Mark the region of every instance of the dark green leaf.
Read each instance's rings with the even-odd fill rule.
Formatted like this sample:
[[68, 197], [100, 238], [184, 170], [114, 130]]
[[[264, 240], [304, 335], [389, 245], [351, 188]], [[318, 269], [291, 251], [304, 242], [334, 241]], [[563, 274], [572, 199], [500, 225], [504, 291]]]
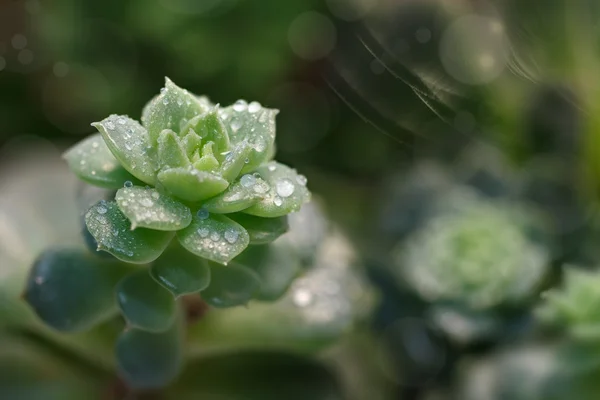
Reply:
[[113, 155], [102, 138], [101, 134], [95, 134], [81, 141], [77, 144], [69, 149], [63, 156], [67, 162], [71, 170], [81, 179], [93, 185], [111, 189], [121, 188], [126, 181], [137, 182], [137, 179], [121, 166], [119, 162]]
[[288, 220], [288, 216], [277, 217], [273, 218], [264, 218], [242, 213], [234, 213], [227, 216], [232, 219], [244, 227], [248, 233], [250, 238], [250, 244], [264, 244], [272, 242], [288, 231], [289, 227]]
[[159, 231], [142, 228], [130, 230], [130, 222], [119, 209], [115, 202], [107, 202], [102, 200], [90, 208], [85, 217], [87, 228], [98, 244], [98, 249], [106, 251], [112, 254], [120, 260], [132, 263], [148, 263], [159, 257], [174, 236], [171, 232]]
[[116, 283], [126, 274], [131, 271], [126, 265], [101, 259], [81, 250], [64, 249], [48, 250], [40, 255], [33, 265], [24, 294], [24, 298], [44, 322], [55, 329], [63, 331], [79, 331], [86, 330], [113, 315], [117, 310], [114, 298], [114, 291]]
[[124, 317], [130, 325], [147, 331], [160, 332], [167, 330], [172, 325], [175, 318], [176, 304], [173, 296], [164, 288], [155, 281], [150, 275], [148, 270], [144, 269], [127, 276], [120, 281], [116, 288], [118, 303]]
[[176, 321], [167, 331], [159, 333], [149, 332], [133, 328], [125, 330], [118, 339], [116, 346], [116, 356], [120, 373], [129, 386], [138, 389], [154, 389], [166, 386], [177, 376], [182, 367], [183, 361], [183, 339], [181, 329], [181, 323]]
[[249, 247], [231, 262], [234, 264], [245, 266], [258, 274], [261, 282], [260, 290], [256, 292], [254, 297], [259, 300], [268, 301], [274, 301], [281, 297], [287, 290], [294, 279], [300, 271], [301, 267], [301, 262], [294, 252], [294, 249], [287, 243], [283, 241], [276, 241], [267, 245], [253, 246]]
[[210, 305], [220, 308], [232, 307], [247, 304], [252, 298], [254, 294], [260, 287], [260, 281], [258, 275], [248, 268], [233, 265], [227, 266], [220, 265], [213, 263], [209, 263], [211, 271], [211, 281], [209, 286], [201, 294], [202, 298]]
[[190, 209], [183, 204], [164, 194], [160, 194], [156, 189], [139, 187], [138, 186], [121, 188], [116, 194], [115, 199], [120, 209], [123, 213], [131, 222], [132, 229], [138, 227], [149, 228], [154, 230], [169, 231], [176, 231], [188, 226], [191, 221], [192, 217]]
[[197, 292], [206, 288], [210, 281], [210, 270], [205, 260], [178, 246], [172, 246], [164, 252], [162, 256], [154, 262], [151, 268], [151, 274], [154, 279], [170, 291], [175, 296], [179, 296]]

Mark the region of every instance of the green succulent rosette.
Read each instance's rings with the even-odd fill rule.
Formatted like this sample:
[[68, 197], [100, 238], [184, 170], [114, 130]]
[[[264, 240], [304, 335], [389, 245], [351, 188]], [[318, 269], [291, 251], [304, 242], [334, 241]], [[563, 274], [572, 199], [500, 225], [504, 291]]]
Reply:
[[228, 108], [212, 104], [206, 98], [195, 96], [166, 79], [165, 88], [144, 107], [140, 123], [126, 116], [113, 115], [92, 125], [100, 132], [81, 141], [63, 155], [71, 170], [84, 182], [107, 190], [110, 194], [89, 207], [84, 213], [85, 233], [98, 250], [113, 255], [106, 258], [80, 248], [54, 248], [44, 251], [34, 262], [23, 297], [46, 324], [59, 331], [76, 332], [88, 330], [120, 312], [125, 322], [125, 329], [116, 343], [117, 364], [123, 378], [133, 387], [163, 387], [178, 374], [183, 358], [183, 330], [185, 319], [180, 296], [199, 293], [206, 304], [219, 308], [246, 305], [250, 300], [273, 301], [283, 296], [293, 281], [310, 262], [311, 240], [295, 240], [293, 234], [280, 237], [289, 230], [288, 214], [298, 211], [310, 200], [305, 178], [290, 167], [274, 161], [275, 117], [278, 111], [240, 100]]

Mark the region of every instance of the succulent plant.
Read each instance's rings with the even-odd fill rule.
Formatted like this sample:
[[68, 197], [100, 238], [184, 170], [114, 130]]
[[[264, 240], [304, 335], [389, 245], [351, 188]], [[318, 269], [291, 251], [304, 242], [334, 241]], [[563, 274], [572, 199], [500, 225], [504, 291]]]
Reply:
[[422, 228], [397, 248], [395, 253], [399, 274], [425, 299], [431, 301], [459, 303], [473, 310], [483, 309], [524, 299], [540, 281], [546, 269], [548, 258], [547, 251], [528, 237], [525, 225], [526, 218], [523, 212], [504, 203], [485, 200], [471, 191], [461, 190], [444, 197], [444, 209], [431, 218]]
[[132, 387], [156, 387], [164, 385], [177, 375], [183, 358], [183, 312], [179, 296], [201, 292], [202, 300], [215, 307], [231, 307], [245, 304], [252, 299], [274, 301], [283, 295], [304, 264], [310, 264], [310, 253], [315, 245], [304, 236], [299, 242], [286, 237], [276, 240], [289, 229], [287, 214], [299, 210], [310, 198], [305, 178], [289, 167], [273, 161], [276, 110], [268, 109], [255, 102], [248, 103], [242, 100], [224, 108], [211, 104], [207, 98], [195, 96], [166, 79], [165, 88], [143, 109], [142, 124], [126, 116], [113, 115], [92, 125], [100, 132], [75, 145], [63, 155], [71, 170], [84, 182], [110, 190], [114, 199], [101, 199], [85, 212], [85, 232], [100, 250], [112, 257], [102, 257], [80, 248], [49, 248], [35, 260], [23, 297], [43, 321], [54, 329], [71, 332], [84, 331], [113, 316], [118, 309], [126, 322], [126, 328], [117, 341], [116, 352], [121, 374]]

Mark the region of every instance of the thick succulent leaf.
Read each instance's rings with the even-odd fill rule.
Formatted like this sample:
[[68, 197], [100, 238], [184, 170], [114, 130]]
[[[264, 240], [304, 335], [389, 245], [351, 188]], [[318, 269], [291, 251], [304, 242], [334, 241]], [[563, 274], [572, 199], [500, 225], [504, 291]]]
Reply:
[[155, 180], [155, 172], [157, 168], [156, 159], [156, 155], [154, 151], [145, 128], [141, 126], [138, 122], [126, 116], [111, 115], [103, 120], [92, 124], [102, 135], [107, 146], [124, 168], [137, 178], [146, 183], [153, 184]]
[[87, 228], [98, 244], [98, 250], [107, 251], [119, 259], [131, 263], [148, 263], [159, 257], [174, 236], [171, 232], [151, 230], [143, 228], [130, 229], [130, 222], [120, 210], [116, 203], [102, 200], [90, 208], [86, 214], [85, 219]]
[[167, 330], [173, 323], [175, 319], [176, 305], [174, 298], [169, 292], [155, 281], [150, 275], [148, 269], [143, 269], [127, 276], [120, 281], [116, 288], [118, 303], [124, 318], [126, 319], [131, 326], [147, 331], [160, 332]]
[[290, 285], [301, 269], [301, 261], [294, 253], [294, 249], [287, 243], [283, 241], [278, 241], [265, 245], [251, 246], [232, 261], [232, 264], [244, 266], [254, 271], [259, 275], [261, 284], [260, 288], [255, 294], [254, 298], [265, 301], [273, 301], [278, 299], [286, 292]]
[[184, 147], [180, 142], [175, 132], [169, 129], [165, 129], [160, 134], [158, 140], [158, 154], [159, 168], [164, 169], [182, 167], [186, 167], [191, 164]]
[[101, 134], [95, 134], [81, 141], [64, 153], [64, 157], [68, 164], [70, 169], [82, 180], [93, 185], [111, 189], [115, 189], [123, 186], [126, 181], [137, 182], [137, 179], [121, 166], [119, 162], [113, 155], [105, 143]]
[[288, 231], [289, 227], [288, 220], [288, 216], [277, 217], [273, 218], [264, 218], [242, 213], [234, 213], [227, 216], [232, 219], [244, 227], [248, 233], [250, 238], [250, 244], [264, 244], [272, 242]]
[[210, 270], [205, 260], [178, 246], [171, 246], [163, 255], [153, 263], [150, 273], [155, 280], [171, 292], [176, 297], [183, 295], [197, 292], [205, 289], [208, 285], [210, 281]]
[[201, 156], [200, 152], [196, 152], [193, 158], [194, 160], [193, 165], [197, 170], [211, 172], [216, 171], [219, 167], [219, 163], [213, 152], [213, 148], [214, 142], [210, 141], [203, 146]]
[[179, 373], [183, 364], [183, 341], [181, 323], [176, 321], [168, 330], [160, 333], [143, 331], [135, 328], [129, 328], [122, 333], [116, 344], [116, 355], [119, 372], [130, 387], [138, 389], [152, 389], [167, 386]]
[[233, 265], [225, 266], [213, 263], [209, 263], [211, 274], [211, 281], [208, 287], [201, 294], [203, 300], [213, 307], [224, 308], [233, 307], [246, 304], [251, 300], [261, 284], [259, 276], [253, 271], [245, 267], [237, 265]]
[[225, 154], [225, 157], [222, 162], [219, 171], [221, 176], [225, 179], [230, 182], [234, 181], [239, 175], [241, 171], [249, 161], [249, 157], [253, 149], [248, 143], [247, 141], [242, 141], [234, 146], [233, 150]]
[[218, 116], [217, 107], [215, 107], [202, 115], [198, 115], [189, 121], [185, 126], [182, 131], [184, 135], [189, 133], [190, 129], [200, 136], [204, 142], [212, 141], [215, 146], [215, 155], [220, 162], [225, 156], [223, 153], [228, 151], [230, 147], [230, 143], [227, 131], [223, 123]]
[[248, 174], [243, 176], [240, 180], [230, 185], [225, 191], [203, 203], [204, 208], [211, 212], [223, 214], [237, 212], [245, 209], [262, 199], [265, 194], [269, 189], [268, 185], [261, 178], [257, 178], [252, 175]]
[[196, 202], [215, 196], [227, 188], [229, 184], [227, 181], [220, 177], [211, 173], [203, 171], [199, 171], [193, 168], [173, 168], [161, 171], [158, 175], [158, 181], [175, 196], [185, 201]]
[[310, 193], [306, 187], [306, 178], [288, 166], [275, 162], [270, 162], [259, 167], [256, 171], [268, 184], [269, 188], [263, 199], [252, 206], [244, 210], [245, 213], [262, 217], [279, 217], [299, 210], [304, 203], [310, 201]]
[[202, 148], [202, 138], [197, 135], [195, 131], [191, 130], [180, 140], [187, 154], [188, 158], [192, 159], [192, 157], [197, 150]]
[[249, 245], [249, 237], [247, 232], [241, 225], [222, 215], [218, 214], [210, 214], [202, 209], [193, 217], [192, 223], [186, 228], [177, 232], [177, 237], [184, 248], [200, 257], [220, 263], [225, 264], [238, 255]]
[[131, 271], [126, 265], [101, 259], [81, 250], [67, 249], [50, 249], [41, 254], [34, 263], [23, 296], [39, 317], [48, 325], [55, 329], [62, 331], [82, 331], [88, 329], [111, 316], [117, 311], [116, 303], [114, 299], [114, 289], [117, 282], [126, 274]]
[[140, 227], [164, 231], [174, 231], [182, 229], [190, 224], [192, 217], [190, 209], [185, 205], [165, 194], [159, 193], [156, 189], [134, 186], [119, 189], [116, 194], [115, 199], [121, 212], [131, 221], [131, 230]]
[[225, 108], [220, 111], [220, 116], [228, 132], [231, 143], [235, 145], [244, 141], [248, 142], [252, 149], [248, 158], [249, 162], [244, 167], [242, 172], [252, 171], [266, 161], [271, 153], [274, 145], [275, 131], [275, 120], [278, 110], [264, 108], [254, 101], [248, 105], [245, 101], [240, 100], [233, 105]]
[[142, 117], [142, 122], [147, 129], [151, 142], [156, 143], [161, 132], [165, 129], [170, 129], [176, 132], [180, 132], [181, 122], [189, 120], [208, 111], [208, 104], [192, 94], [174, 84], [170, 79], [166, 78], [164, 87], [159, 95], [149, 103]]

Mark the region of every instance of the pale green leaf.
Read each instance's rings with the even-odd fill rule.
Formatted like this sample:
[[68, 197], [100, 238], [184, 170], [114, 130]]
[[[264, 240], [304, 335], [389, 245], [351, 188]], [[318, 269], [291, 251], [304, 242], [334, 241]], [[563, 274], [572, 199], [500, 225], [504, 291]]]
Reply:
[[269, 156], [273, 151], [275, 132], [275, 120], [278, 110], [265, 108], [254, 102], [247, 104], [244, 100], [240, 100], [233, 105], [220, 110], [219, 115], [227, 130], [230, 141], [233, 145], [246, 141], [250, 145], [252, 149], [248, 157], [249, 162], [244, 166], [242, 172], [247, 172], [252, 171], [267, 160]]
[[198, 214], [194, 216], [191, 224], [186, 228], [177, 232], [178, 239], [184, 248], [200, 257], [220, 263], [225, 264], [242, 252], [249, 245], [249, 238], [248, 234], [243, 227], [225, 216], [218, 214], [209, 214], [205, 210], [201, 210]]
[[229, 138], [225, 126], [218, 116], [217, 107], [216, 105], [213, 109], [201, 115], [198, 115], [188, 122], [183, 129], [182, 133], [185, 135], [191, 130], [192, 130], [201, 137], [204, 142], [212, 141], [215, 145], [215, 155], [220, 162], [225, 156], [223, 153], [228, 151], [230, 146]]
[[102, 135], [98, 133], [90, 136], [69, 149], [63, 156], [67, 162], [70, 168], [78, 177], [86, 182], [96, 186], [112, 189], [121, 188], [126, 181], [137, 182], [137, 179], [121, 166], [119, 162], [113, 155], [103, 140]]
[[160, 134], [158, 140], [158, 158], [159, 168], [164, 169], [182, 167], [186, 167], [190, 165], [190, 161], [183, 146], [180, 142], [178, 136], [171, 129], [165, 129]]
[[268, 183], [269, 189], [264, 198], [252, 206], [242, 211], [245, 213], [262, 217], [279, 217], [300, 210], [301, 206], [310, 200], [310, 193], [306, 187], [306, 178], [288, 166], [275, 162], [268, 162], [255, 171]]
[[225, 191], [203, 203], [203, 207], [210, 212], [219, 213], [231, 213], [240, 211], [249, 207], [262, 199], [265, 194], [268, 190], [268, 186], [262, 179], [258, 179], [251, 175], [244, 175], [242, 179], [230, 185]]
[[190, 209], [185, 205], [165, 194], [161, 194], [157, 189], [135, 186], [120, 188], [116, 194], [115, 199], [121, 211], [131, 222], [131, 229], [138, 227], [164, 231], [174, 231], [179, 230], [187, 226], [191, 221], [192, 215]]
[[215, 196], [227, 188], [229, 184], [226, 180], [214, 174], [203, 171], [199, 171], [193, 168], [173, 168], [161, 171], [158, 175], [159, 182], [170, 192], [176, 197], [185, 201], [196, 202]]
[[165, 129], [170, 129], [179, 133], [181, 132], [181, 124], [195, 117], [208, 111], [207, 104], [186, 90], [179, 87], [172, 82], [169, 78], [165, 78], [165, 87], [161, 90], [161, 94], [151, 101], [144, 113], [142, 118], [142, 122], [147, 129], [151, 142], [156, 143], [161, 132]]
[[119, 116], [114, 114], [101, 121], [92, 124], [102, 135], [107, 146], [123, 167], [133, 175], [142, 181], [149, 184], [153, 184], [155, 180], [155, 172], [157, 168], [156, 156], [148, 136], [147, 130], [136, 121], [126, 116]]
[[249, 157], [253, 149], [245, 140], [236, 144], [232, 150], [227, 153], [220, 166], [220, 175], [225, 179], [230, 182], [234, 181], [249, 161]]

